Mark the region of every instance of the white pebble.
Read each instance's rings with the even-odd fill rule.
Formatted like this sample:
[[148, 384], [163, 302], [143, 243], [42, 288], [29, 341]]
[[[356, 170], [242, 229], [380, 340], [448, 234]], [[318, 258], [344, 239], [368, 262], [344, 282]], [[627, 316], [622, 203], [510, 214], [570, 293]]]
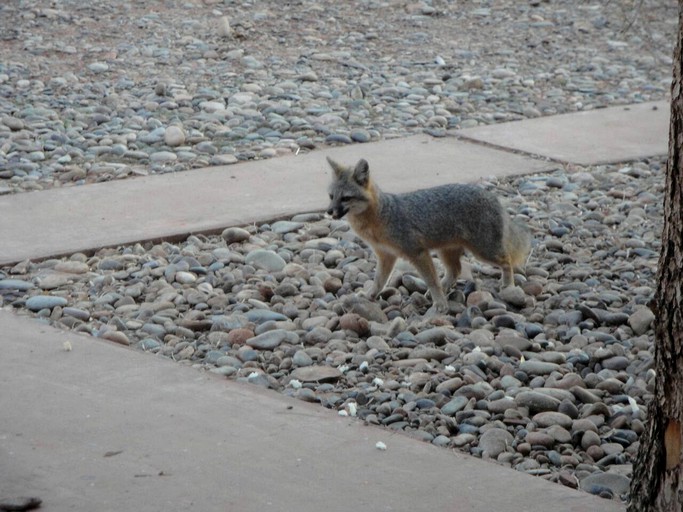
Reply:
[[168, 146], [175, 147], [182, 145], [185, 141], [185, 134], [182, 128], [178, 126], [173, 125], [165, 129], [164, 136], [164, 141]]
[[229, 37], [232, 35], [232, 31], [229, 20], [228, 16], [223, 16], [219, 19], [218, 28], [218, 32], [221, 37]]
[[196, 275], [192, 273], [183, 271], [178, 271], [175, 275], [175, 281], [181, 284], [190, 284], [194, 283], [197, 279]]
[[378, 441], [375, 446], [378, 450], [383, 451], [384, 451], [387, 449], [387, 445], [384, 443], [380, 441]]
[[208, 294], [212, 292], [213, 291], [213, 287], [210, 283], [204, 282], [197, 285], [197, 290]]

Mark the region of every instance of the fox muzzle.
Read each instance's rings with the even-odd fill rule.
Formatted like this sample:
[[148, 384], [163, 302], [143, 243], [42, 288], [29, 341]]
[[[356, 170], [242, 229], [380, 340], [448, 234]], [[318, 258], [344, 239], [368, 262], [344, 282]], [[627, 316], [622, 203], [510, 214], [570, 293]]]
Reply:
[[327, 214], [332, 216], [335, 219], [341, 219], [348, 212], [348, 208], [346, 208], [340, 205], [341, 206], [334, 207], [330, 206], [327, 211]]

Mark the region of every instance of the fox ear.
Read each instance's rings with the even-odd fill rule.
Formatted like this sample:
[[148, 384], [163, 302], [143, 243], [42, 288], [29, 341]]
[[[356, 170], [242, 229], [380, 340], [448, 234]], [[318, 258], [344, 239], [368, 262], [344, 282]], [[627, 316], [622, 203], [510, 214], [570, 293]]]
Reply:
[[353, 172], [353, 178], [358, 184], [362, 186], [366, 186], [369, 180], [369, 164], [365, 159], [361, 159], [356, 165]]
[[335, 173], [335, 175], [338, 179], [341, 175], [345, 169], [342, 165], [336, 162], [330, 157], [326, 157], [329, 164]]

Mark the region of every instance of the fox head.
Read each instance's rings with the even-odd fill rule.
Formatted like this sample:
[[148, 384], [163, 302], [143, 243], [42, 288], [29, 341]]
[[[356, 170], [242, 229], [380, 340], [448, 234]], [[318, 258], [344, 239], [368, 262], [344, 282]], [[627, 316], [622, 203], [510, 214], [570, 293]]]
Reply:
[[333, 180], [328, 190], [331, 203], [326, 212], [334, 218], [339, 219], [348, 213], [352, 215], [362, 213], [369, 205], [372, 199], [371, 186], [368, 161], [361, 159], [354, 167], [344, 166], [327, 157], [328, 162], [334, 172]]

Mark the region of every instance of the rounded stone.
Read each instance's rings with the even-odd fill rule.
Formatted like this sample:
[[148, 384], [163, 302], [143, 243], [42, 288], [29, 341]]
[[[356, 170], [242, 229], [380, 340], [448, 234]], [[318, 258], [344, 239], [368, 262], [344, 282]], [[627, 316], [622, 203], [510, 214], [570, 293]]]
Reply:
[[616, 495], [623, 495], [629, 492], [630, 486], [630, 479], [620, 474], [612, 472], [596, 472], [584, 478], [580, 481], [580, 487], [585, 490], [593, 486], [600, 486], [608, 488]]
[[141, 350], [146, 351], [151, 351], [159, 349], [161, 347], [161, 343], [159, 341], [152, 338], [147, 338], [140, 341], [137, 345]]
[[346, 330], [350, 330], [362, 336], [369, 334], [369, 325], [367, 320], [359, 315], [354, 313], [348, 313], [340, 317], [339, 324], [340, 328]]
[[34, 284], [28, 281], [21, 280], [17, 279], [0, 279], [0, 290], [4, 289], [9, 290], [26, 291], [35, 288]]
[[31, 297], [27, 299], [25, 304], [28, 309], [32, 311], [39, 311], [45, 309], [52, 309], [59, 306], [65, 306], [68, 302], [68, 300], [62, 297], [53, 296], [45, 295], [37, 295]]
[[355, 142], [365, 143], [371, 141], [371, 135], [367, 130], [357, 129], [356, 130], [352, 130], [350, 134], [350, 138]]
[[648, 307], [642, 307], [629, 316], [628, 321], [629, 325], [636, 335], [642, 335], [647, 333], [655, 319], [654, 313]]
[[526, 306], [526, 295], [523, 289], [519, 287], [515, 286], [509, 286], [500, 291], [500, 298], [507, 303], [513, 306], [520, 308]]
[[239, 243], [250, 239], [251, 234], [246, 230], [241, 228], [235, 227], [231, 227], [225, 229], [221, 234], [222, 237], [228, 245], [235, 243]]
[[77, 261], [62, 261], [55, 264], [54, 270], [61, 272], [77, 274], [82, 274], [88, 272], [90, 269], [86, 263]]
[[245, 328], [238, 328], [230, 331], [227, 338], [228, 342], [232, 345], [242, 345], [246, 343], [249, 339], [254, 337], [254, 333], [253, 330]]
[[299, 367], [304, 367], [309, 366], [313, 364], [313, 360], [306, 352], [302, 350], [298, 350], [292, 358], [292, 362]]
[[479, 440], [479, 446], [483, 451], [486, 454], [492, 458], [496, 458], [501, 453], [507, 450], [508, 447], [511, 446], [514, 439], [512, 435], [507, 430], [499, 428], [491, 428], [482, 434]]
[[285, 260], [274, 251], [262, 249], [257, 249], [248, 253], [245, 258], [245, 263], [252, 265], [257, 268], [265, 270], [269, 272], [275, 272], [282, 271], [286, 264]]
[[542, 446], [547, 448], [551, 448], [555, 444], [555, 440], [552, 436], [547, 433], [539, 431], [534, 431], [529, 433], [525, 436], [525, 440], [531, 447], [538, 446]]
[[246, 344], [256, 349], [265, 350], [271, 350], [277, 347], [288, 338], [288, 331], [281, 329], [275, 329], [277, 330], [268, 331], [247, 340]]
[[127, 346], [130, 345], [130, 340], [126, 334], [122, 332], [118, 331], [108, 331], [101, 335], [102, 339], [103, 338], [116, 343]]
[[173, 125], [166, 128], [164, 135], [164, 141], [168, 146], [175, 147], [183, 145], [185, 142], [185, 133], [181, 127]]
[[254, 309], [247, 312], [245, 316], [248, 321], [260, 324], [271, 321], [284, 321], [288, 320], [288, 317], [280, 313], [273, 311], [265, 309]]
[[556, 371], [560, 371], [560, 365], [554, 363], [532, 360], [528, 360], [523, 362], [519, 364], [519, 369], [524, 372], [531, 375], [546, 375]]
[[571, 428], [573, 420], [565, 414], [558, 412], [548, 411], [539, 413], [533, 416], [532, 420], [542, 428], [558, 425], [564, 428]]
[[195, 283], [197, 279], [196, 275], [190, 272], [181, 271], [176, 272], [174, 277], [175, 281], [181, 284], [191, 284]]
[[596, 432], [590, 430], [584, 432], [581, 438], [581, 447], [585, 450], [592, 446], [599, 446], [601, 442], [600, 437]]
[[339, 379], [342, 375], [341, 371], [336, 368], [328, 366], [310, 366], [306, 367], [298, 368], [291, 372], [291, 377], [302, 382], [333, 382]]
[[296, 231], [304, 227], [304, 223], [298, 222], [287, 221], [283, 220], [274, 222], [271, 226], [272, 232], [282, 235]]
[[150, 161], [158, 163], [164, 163], [173, 162], [177, 160], [178, 158], [177, 154], [169, 151], [158, 151], [150, 154]]
[[628, 358], [624, 356], [615, 356], [610, 358], [604, 359], [601, 364], [605, 368], [612, 370], [624, 370], [629, 366], [630, 362]]
[[105, 72], [109, 70], [109, 68], [108, 64], [101, 62], [94, 62], [87, 66], [94, 73], [101, 73]]
[[73, 317], [83, 321], [87, 321], [90, 317], [90, 312], [79, 308], [71, 307], [64, 307], [63, 312], [64, 315]]
[[23, 120], [15, 117], [9, 116], [2, 116], [2, 123], [13, 131], [19, 131], [25, 128], [25, 124]]
[[449, 416], [453, 416], [459, 411], [463, 409], [469, 403], [469, 399], [464, 396], [457, 396], [441, 407], [442, 414]]
[[561, 401], [548, 395], [533, 391], [526, 391], [517, 394], [515, 397], [515, 401], [518, 406], [528, 407], [531, 412], [557, 411], [560, 405]]

